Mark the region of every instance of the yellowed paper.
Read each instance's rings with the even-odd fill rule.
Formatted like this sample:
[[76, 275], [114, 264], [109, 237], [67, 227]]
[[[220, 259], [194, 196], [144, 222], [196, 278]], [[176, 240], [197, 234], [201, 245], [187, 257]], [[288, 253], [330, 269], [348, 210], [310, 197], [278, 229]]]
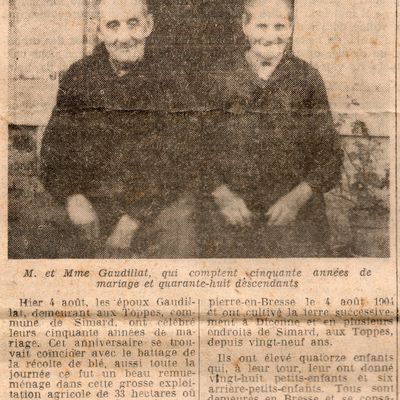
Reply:
[[[285, 0], [224, 1], [156, 1], [149, 3], [133, 0], [74, 1], [58, 0], [12, 0], [0, 7], [4, 55], [1, 65], [2, 165], [1, 318], [0, 399], [168, 399], [229, 400], [393, 400], [398, 398], [397, 140], [397, 2], [368, 0], [334, 1], [297, 0], [293, 11]], [[341, 169], [336, 182], [335, 168]]]

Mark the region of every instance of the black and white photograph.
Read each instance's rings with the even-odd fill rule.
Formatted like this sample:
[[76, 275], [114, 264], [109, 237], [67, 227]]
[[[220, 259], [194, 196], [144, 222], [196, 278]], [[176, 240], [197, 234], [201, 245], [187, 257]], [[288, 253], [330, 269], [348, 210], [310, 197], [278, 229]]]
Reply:
[[387, 0], [188, 0], [9, 0], [8, 231], [8, 259], [228, 259], [331, 258], [388, 258], [391, 254], [391, 177], [395, 130], [395, 6]]

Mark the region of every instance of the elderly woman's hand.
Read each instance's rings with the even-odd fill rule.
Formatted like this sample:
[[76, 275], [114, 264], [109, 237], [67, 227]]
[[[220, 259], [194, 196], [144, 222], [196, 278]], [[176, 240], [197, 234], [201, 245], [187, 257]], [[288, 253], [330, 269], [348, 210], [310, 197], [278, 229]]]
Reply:
[[268, 225], [273, 226], [282, 226], [289, 225], [295, 222], [299, 211], [310, 199], [313, 193], [311, 187], [305, 182], [303, 182], [286, 195], [282, 197], [270, 208], [266, 214], [266, 216], [268, 219]]
[[219, 207], [221, 212], [225, 218], [230, 224], [235, 225], [244, 226], [249, 224], [252, 216], [243, 199], [234, 193], [225, 185], [220, 185], [213, 193], [214, 198], [216, 203]]

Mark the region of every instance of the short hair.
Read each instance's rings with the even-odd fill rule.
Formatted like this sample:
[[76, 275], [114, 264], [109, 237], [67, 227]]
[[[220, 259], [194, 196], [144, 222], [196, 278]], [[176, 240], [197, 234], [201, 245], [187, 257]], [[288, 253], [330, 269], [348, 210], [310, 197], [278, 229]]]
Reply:
[[[249, 22], [251, 18], [251, 14], [248, 10], [255, 2], [264, 1], [262, 2], [268, 3], [269, 0], [244, 0], [243, 14], [245, 15], [246, 22]], [[295, 0], [280, 0], [286, 4], [289, 10], [289, 18], [290, 22], [293, 22], [294, 18], [295, 8]]]

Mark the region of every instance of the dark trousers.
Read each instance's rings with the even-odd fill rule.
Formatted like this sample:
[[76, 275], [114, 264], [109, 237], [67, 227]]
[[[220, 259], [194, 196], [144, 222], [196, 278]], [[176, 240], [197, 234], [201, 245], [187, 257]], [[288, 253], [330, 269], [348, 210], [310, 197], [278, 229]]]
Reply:
[[93, 243], [88, 243], [94, 258], [193, 258], [198, 256], [198, 250], [196, 233], [195, 228], [195, 198], [190, 194], [184, 194], [175, 201], [163, 208], [155, 218], [144, 223], [139, 228], [132, 239], [131, 248], [124, 250], [113, 250], [105, 247], [105, 241], [115, 226], [121, 214], [115, 213], [111, 209], [107, 214], [107, 208], [98, 206], [105, 203], [97, 201], [95, 207], [98, 212], [103, 223], [102, 236], [100, 240]]

